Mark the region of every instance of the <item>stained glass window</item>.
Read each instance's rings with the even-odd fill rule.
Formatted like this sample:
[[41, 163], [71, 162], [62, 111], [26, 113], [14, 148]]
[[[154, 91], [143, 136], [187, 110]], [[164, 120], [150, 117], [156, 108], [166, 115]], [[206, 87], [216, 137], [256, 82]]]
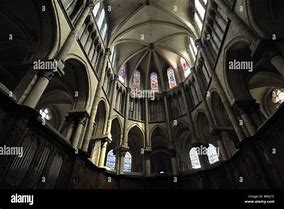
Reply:
[[107, 167], [111, 170], [115, 170], [116, 157], [113, 152], [113, 150], [110, 150], [107, 155], [106, 166]]
[[137, 70], [135, 70], [133, 77], [133, 89], [137, 91], [140, 90], [141, 76], [140, 72]]
[[132, 157], [130, 153], [128, 151], [125, 155], [124, 162], [124, 172], [131, 172]]
[[167, 71], [168, 80], [169, 84], [169, 87], [170, 89], [176, 87], [176, 81], [174, 71], [172, 68], [169, 68]]
[[209, 147], [207, 149], [207, 153], [208, 159], [210, 164], [212, 164], [219, 161], [219, 152], [218, 154], [217, 149], [214, 145], [210, 144], [209, 143]]
[[158, 77], [157, 73], [153, 72], [150, 74], [151, 86], [151, 90], [157, 92], [159, 91], [158, 82]]
[[198, 149], [194, 147], [192, 148], [191, 149], [189, 154], [190, 156], [191, 164], [193, 169], [197, 169], [201, 168], [201, 166], [197, 150]]
[[274, 89], [272, 93], [272, 102], [278, 105], [278, 106], [284, 102], [284, 89]]
[[185, 59], [181, 57], [180, 60], [180, 64], [184, 72], [184, 76], [187, 77], [191, 74], [191, 72], [190, 67], [188, 63]]
[[41, 116], [42, 119], [47, 120], [51, 120], [52, 118], [52, 116], [49, 108], [42, 108], [39, 112]]
[[118, 74], [119, 78], [119, 79], [123, 84], [125, 82], [126, 74], [126, 66], [124, 63], [124, 66], [123, 64], [119, 70]]

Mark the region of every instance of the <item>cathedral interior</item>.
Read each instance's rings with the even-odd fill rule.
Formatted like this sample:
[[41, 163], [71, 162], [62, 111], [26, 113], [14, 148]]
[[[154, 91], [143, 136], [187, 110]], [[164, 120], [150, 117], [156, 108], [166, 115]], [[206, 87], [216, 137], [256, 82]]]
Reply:
[[284, 2], [280, 0], [24, 0], [0, 0], [0, 189], [79, 189], [110, 190], [125, 189], [284, 189]]

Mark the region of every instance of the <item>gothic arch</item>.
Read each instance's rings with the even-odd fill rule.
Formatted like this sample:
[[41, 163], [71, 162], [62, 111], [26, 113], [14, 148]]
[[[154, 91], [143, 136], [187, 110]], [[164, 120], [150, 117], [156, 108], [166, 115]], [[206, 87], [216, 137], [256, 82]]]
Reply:
[[[54, 116], [52, 120], [48, 121], [57, 129], [61, 128], [58, 126], [63, 125], [64, 121], [64, 117], [67, 116], [69, 111], [76, 110], [82, 110], [86, 109], [87, 104], [89, 96], [89, 85], [88, 78], [84, 64], [74, 59], [67, 59], [65, 63], [64, 71], [65, 73], [63, 77], [56, 77], [51, 80], [48, 86], [44, 92], [36, 107], [36, 111], [47, 107], [51, 109]], [[53, 119], [58, 118], [57, 122]]]
[[196, 128], [200, 142], [206, 142], [208, 140], [210, 131], [210, 126], [209, 121], [206, 114], [202, 111], [199, 111], [196, 116]]
[[[37, 72], [33, 69], [32, 62], [39, 59], [43, 60], [48, 59], [48, 56], [53, 48], [56, 37], [56, 23], [53, 5], [50, 1], [44, 3], [45, 7], [45, 12], [42, 12], [42, 2], [35, 0], [27, 0], [25, 1], [18, 1], [14, 4], [8, 4], [3, 2], [4, 6], [0, 12], [0, 25], [5, 27], [0, 34], [0, 55], [1, 53], [0, 62], [0, 83], [5, 86], [6, 91], [12, 91], [19, 100], [30, 81], [25, 80], [22, 84], [23, 80], [30, 71], [34, 76]], [[5, 81], [4, 80], [3, 74], [7, 75], [5, 71], [9, 71], [9, 80]], [[28, 7], [28, 16], [26, 12]]]
[[104, 129], [106, 122], [107, 118], [106, 117], [107, 113], [106, 102], [103, 100], [101, 100], [98, 104], [97, 112], [96, 116], [95, 121], [93, 132], [93, 136], [97, 136], [98, 137], [103, 135], [104, 133]]
[[225, 85], [225, 91], [228, 92], [229, 97], [232, 99], [247, 100], [245, 99], [250, 98], [250, 95], [245, 85], [247, 81], [247, 77], [251, 76], [250, 75], [249, 72], [245, 71], [237, 70], [229, 70], [229, 63], [235, 61], [233, 60], [240, 61], [251, 61], [249, 47], [249, 43], [250, 41], [243, 37], [237, 37], [229, 42], [226, 46], [224, 52], [223, 74]]
[[169, 142], [166, 132], [163, 128], [159, 127], [156, 127], [156, 128], [152, 130], [151, 137], [151, 145], [152, 149], [151, 158], [151, 169], [152, 173], [156, 173], [157, 174], [161, 172], [168, 173], [172, 172], [171, 167], [171, 156], [168, 150]]
[[142, 131], [139, 126], [135, 125], [129, 129], [127, 136], [128, 142], [128, 144], [129, 150], [128, 150], [132, 157], [132, 160], [131, 167], [132, 165], [131, 172], [138, 173], [142, 173], [143, 171], [143, 160], [142, 149], [144, 148], [145, 144], [144, 135]]
[[213, 116], [215, 120], [217, 126], [222, 127], [229, 127], [230, 125], [230, 121], [219, 94], [217, 91], [213, 91], [211, 94], [211, 105]]

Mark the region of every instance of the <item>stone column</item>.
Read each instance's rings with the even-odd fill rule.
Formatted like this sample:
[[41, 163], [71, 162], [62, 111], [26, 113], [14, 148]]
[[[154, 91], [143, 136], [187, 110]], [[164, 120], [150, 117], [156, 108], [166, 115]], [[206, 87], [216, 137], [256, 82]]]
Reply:
[[70, 115], [69, 114], [66, 118], [66, 125], [65, 130], [62, 131], [65, 133], [65, 136], [68, 141], [70, 141], [74, 128], [75, 124], [74, 118]]
[[182, 95], [186, 108], [186, 110], [189, 121], [191, 128], [190, 126], [190, 130], [193, 140], [196, 140], [197, 138], [196, 129], [195, 131], [195, 126], [194, 126], [192, 118], [191, 113], [188, 107], [185, 93], [183, 86], [182, 85], [181, 90]]
[[172, 147], [173, 148], [169, 148], [169, 151], [171, 156], [171, 160], [172, 172], [174, 176], [178, 175], [178, 168], [176, 156], [176, 150]]
[[31, 91], [24, 102], [24, 105], [33, 108], [35, 108], [37, 104], [44, 92], [50, 81], [55, 75], [56, 74], [52, 71], [41, 72], [36, 82]]
[[208, 158], [208, 156], [206, 155], [199, 155], [200, 165], [201, 163], [201, 169], [204, 170], [208, 169], [208, 168], [210, 164]]
[[113, 82], [114, 82], [112, 94], [111, 104], [110, 106], [109, 115], [106, 127], [105, 135], [109, 136], [110, 138], [111, 132], [112, 120], [113, 112], [115, 107], [117, 92], [116, 88], [118, 80], [118, 75], [115, 75], [114, 78]]
[[72, 145], [73, 148], [78, 148], [78, 147], [84, 126], [86, 123], [88, 116], [86, 112], [76, 112], [74, 117], [76, 117], [78, 121], [77, 127], [73, 138]]
[[107, 66], [109, 53], [110, 51], [111, 50], [107, 49], [104, 57], [104, 61], [102, 71], [99, 82], [97, 88], [94, 100], [93, 99], [92, 111], [91, 109], [90, 119], [87, 127], [86, 132], [83, 143], [82, 148], [83, 151], [87, 151], [88, 149], [89, 143], [91, 139], [93, 130], [93, 126], [97, 112], [98, 106], [100, 99], [101, 92], [103, 91], [102, 89], [105, 77], [106, 70], [105, 70]]
[[235, 110], [240, 116], [244, 122], [244, 124], [246, 127], [250, 135], [251, 136], [252, 136], [256, 133], [257, 129], [257, 128], [253, 122], [253, 121], [249, 115], [249, 110], [248, 112], [249, 107], [246, 105], [250, 105], [249, 104], [241, 102], [236, 102], [233, 106]]
[[70, 121], [68, 124], [65, 137], [66, 137], [67, 140], [70, 141], [70, 137], [71, 138], [74, 127], [74, 121]]
[[118, 174], [124, 174], [124, 168], [125, 156], [128, 150], [128, 148], [122, 147], [120, 147], [117, 152], [118, 161], [117, 161], [119, 166], [118, 167]]
[[130, 97], [130, 93], [131, 89], [127, 87], [126, 90], [126, 95], [125, 114], [124, 125], [123, 138], [123, 146], [126, 146], [127, 148], [128, 144], [128, 136], [127, 131], [128, 123], [129, 113]]
[[217, 144], [219, 151], [219, 160], [224, 161], [229, 159], [228, 153], [227, 153], [222, 137], [222, 133], [221, 135], [222, 130], [219, 130], [216, 134], [216, 138]]
[[215, 126], [212, 115], [211, 110], [210, 110], [207, 102], [206, 95], [203, 94], [201, 88], [202, 90], [200, 78], [197, 74], [195, 68], [193, 68], [191, 69], [193, 74], [197, 81], [198, 86], [201, 94], [201, 99], [204, 105], [204, 107], [207, 113], [207, 116], [210, 127], [213, 128]]
[[148, 99], [146, 98], [144, 99], [145, 105], [145, 134], [146, 140], [145, 138], [146, 143], [146, 147], [150, 147], [151, 145], [151, 140], [149, 134], [150, 131], [149, 126], [149, 108]]
[[111, 144], [111, 140], [106, 137], [102, 139], [101, 140], [101, 148], [100, 152], [99, 165], [97, 166], [101, 167], [105, 167], [104, 166], [106, 155], [107, 147], [110, 142]]
[[144, 151], [144, 174], [146, 177], [150, 177], [151, 175], [151, 151], [153, 151], [149, 148], [146, 148]]
[[163, 92], [163, 97], [165, 109], [166, 118], [167, 128], [169, 139], [169, 146], [172, 146], [173, 141], [172, 134], [172, 129], [170, 125], [170, 120], [169, 111], [167, 97], [167, 92]]
[[244, 138], [245, 137], [242, 129], [238, 123], [237, 117], [235, 115], [233, 111], [230, 103], [225, 92], [221, 83], [218, 77], [213, 69], [212, 69], [210, 64], [208, 60], [207, 61], [207, 57], [201, 42], [200, 40], [198, 43], [197, 41], [197, 47], [199, 47], [202, 57], [203, 57], [207, 67], [212, 77], [212, 79], [215, 83], [217, 88], [219, 91], [219, 95], [221, 99], [225, 109], [227, 113], [233, 127], [238, 137], [239, 141], [242, 141]]

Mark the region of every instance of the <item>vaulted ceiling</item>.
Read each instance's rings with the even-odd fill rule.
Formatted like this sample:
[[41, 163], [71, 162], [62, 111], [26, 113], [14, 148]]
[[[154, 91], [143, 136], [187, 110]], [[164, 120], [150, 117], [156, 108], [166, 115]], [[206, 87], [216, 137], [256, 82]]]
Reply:
[[[175, 70], [177, 82], [183, 81], [183, 74], [178, 68], [178, 60], [182, 57], [190, 63], [190, 60], [187, 49], [189, 37], [196, 37], [196, 33], [195, 28], [192, 23], [193, 17], [194, 0], [186, 0], [106, 0], [105, 5], [110, 27], [110, 37], [109, 48], [114, 46], [117, 52], [116, 61], [116, 72], [125, 63], [127, 67], [127, 77], [128, 83], [131, 78], [135, 69], [141, 72], [142, 83], [146, 89], [150, 88], [149, 79], [144, 79], [150, 77], [150, 73], [155, 72], [159, 74], [159, 82], [160, 88], [164, 90], [168, 88], [166, 71], [169, 66]], [[111, 11], [107, 10], [111, 7]]]

